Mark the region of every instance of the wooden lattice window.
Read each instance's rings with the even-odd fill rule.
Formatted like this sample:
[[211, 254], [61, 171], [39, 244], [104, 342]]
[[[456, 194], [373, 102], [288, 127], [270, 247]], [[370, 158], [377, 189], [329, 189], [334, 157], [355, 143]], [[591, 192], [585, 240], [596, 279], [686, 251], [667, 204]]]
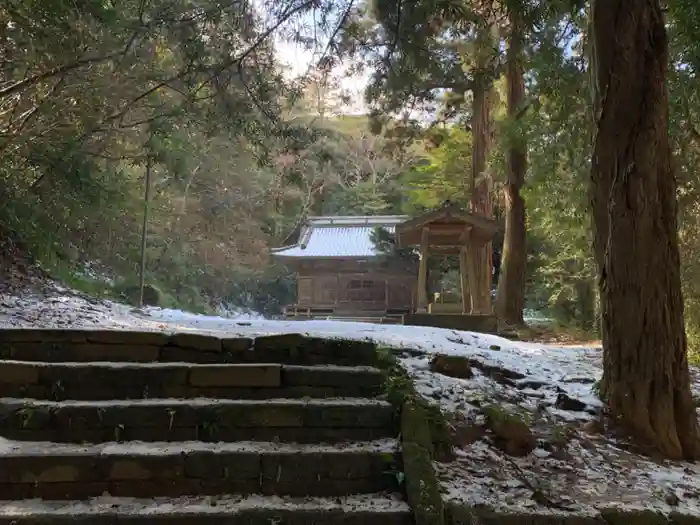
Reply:
[[365, 302], [385, 302], [385, 282], [365, 279], [361, 280], [357, 279], [349, 281], [347, 288], [347, 296], [350, 301]]
[[315, 302], [322, 304], [334, 304], [336, 301], [338, 283], [337, 279], [334, 275], [333, 277], [320, 277], [316, 279]]
[[298, 304], [306, 306], [310, 305], [313, 301], [313, 280], [310, 278], [298, 278], [297, 286], [298, 298]]

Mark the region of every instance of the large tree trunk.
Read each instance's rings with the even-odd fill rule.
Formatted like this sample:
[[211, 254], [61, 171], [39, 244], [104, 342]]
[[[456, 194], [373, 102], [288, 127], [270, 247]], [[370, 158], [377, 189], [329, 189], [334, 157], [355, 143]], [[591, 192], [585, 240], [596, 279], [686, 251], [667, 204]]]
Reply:
[[[496, 304], [496, 313], [500, 321], [509, 326], [524, 326], [523, 312], [525, 300], [525, 275], [527, 258], [526, 245], [526, 215], [525, 204], [520, 192], [524, 180], [527, 167], [527, 159], [526, 146], [521, 136], [512, 136], [510, 140], [507, 158], [507, 175], [504, 189], [505, 211], [505, 226], [504, 241], [500, 275], [497, 287]], [[508, 115], [511, 120], [517, 120], [523, 109], [525, 94], [523, 58], [523, 43], [522, 26], [516, 16], [511, 16], [511, 28], [508, 45], [507, 54]]]
[[[491, 135], [490, 86], [484, 78], [484, 84], [477, 83], [473, 89], [472, 146], [472, 171], [471, 175], [472, 187], [471, 211], [476, 214], [490, 218], [492, 214], [490, 189], [491, 185], [487, 174], [485, 178], [487, 160], [491, 144]], [[492, 246], [490, 242], [485, 245], [476, 247], [475, 282], [470, 282], [469, 287], [472, 297], [473, 314], [486, 314], [491, 312], [492, 308], [491, 302]]]
[[[493, 28], [482, 28], [477, 39], [476, 64], [472, 103], [472, 162], [470, 179], [471, 197], [470, 209], [473, 213], [491, 218], [493, 214], [491, 198], [491, 180], [487, 172], [487, 161], [492, 142], [493, 128], [492, 107], [495, 94], [492, 74], [488, 69], [488, 64], [492, 60], [493, 48]], [[493, 267], [492, 254], [492, 242], [476, 248], [475, 281], [468, 284], [473, 298], [473, 314], [488, 314], [492, 313], [491, 291]]]
[[667, 38], [659, 0], [598, 0], [594, 6], [593, 18], [595, 79], [597, 84], [597, 128], [591, 178], [596, 260], [599, 266], [604, 357], [604, 370], [601, 391], [617, 421], [643, 445], [653, 446], [670, 458], [700, 459], [700, 440], [697, 417], [690, 390], [683, 317], [676, 211], [676, 187], [672, 171], [668, 132], [668, 95], [666, 86]]

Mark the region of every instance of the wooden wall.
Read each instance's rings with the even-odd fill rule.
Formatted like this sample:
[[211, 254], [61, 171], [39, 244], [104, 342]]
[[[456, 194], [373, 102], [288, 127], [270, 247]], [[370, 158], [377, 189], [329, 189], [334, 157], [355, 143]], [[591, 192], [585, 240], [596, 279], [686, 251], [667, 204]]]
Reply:
[[380, 265], [375, 263], [349, 260], [306, 261], [299, 265], [297, 276], [297, 307], [330, 308], [340, 312], [381, 311], [389, 309], [407, 309], [414, 306], [417, 281], [417, 274], [414, 269], [395, 265]]

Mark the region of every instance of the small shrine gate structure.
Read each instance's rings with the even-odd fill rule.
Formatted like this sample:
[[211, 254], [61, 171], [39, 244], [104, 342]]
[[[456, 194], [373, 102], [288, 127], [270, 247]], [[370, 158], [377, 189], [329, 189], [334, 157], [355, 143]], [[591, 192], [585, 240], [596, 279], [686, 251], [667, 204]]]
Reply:
[[[475, 325], [492, 327], [489, 331], [496, 331], [496, 321], [493, 311], [491, 298], [492, 278], [491, 272], [479, 267], [480, 261], [479, 248], [490, 244], [499, 227], [495, 220], [465, 211], [454, 205], [448, 205], [442, 208], [396, 225], [396, 244], [399, 249], [413, 247], [419, 250], [420, 262], [418, 273], [417, 297], [415, 312], [406, 316], [403, 323], [467, 329]], [[427, 271], [429, 257], [453, 255], [458, 256], [461, 294], [461, 302], [456, 309], [452, 306], [429, 301], [427, 290]]]
[[[481, 267], [480, 252], [490, 244], [499, 227], [495, 220], [477, 215], [448, 204], [442, 208], [414, 218], [402, 216], [346, 217], [310, 217], [293, 237], [292, 244], [272, 250], [272, 255], [290, 265], [297, 273], [297, 302], [285, 309], [284, 316], [298, 319], [311, 318], [331, 318], [353, 320], [368, 320], [496, 333], [497, 324], [491, 302], [492, 273]], [[461, 299], [459, 304], [444, 304], [428, 300], [428, 263], [429, 257], [455, 255], [459, 256]], [[397, 258], [393, 261], [375, 250], [371, 234], [378, 227], [394, 234], [397, 249], [414, 248], [420, 253], [419, 263], [415, 265]]]

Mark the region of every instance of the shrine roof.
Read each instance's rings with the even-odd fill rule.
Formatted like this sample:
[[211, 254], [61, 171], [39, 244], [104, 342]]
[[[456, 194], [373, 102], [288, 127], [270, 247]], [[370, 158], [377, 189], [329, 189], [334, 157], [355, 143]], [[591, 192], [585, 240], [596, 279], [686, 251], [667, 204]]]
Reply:
[[396, 226], [408, 220], [409, 216], [397, 215], [388, 216], [332, 216], [310, 217], [303, 223], [296, 242], [287, 246], [270, 250], [272, 255], [281, 258], [356, 258], [373, 257], [378, 255], [371, 237], [373, 231], [378, 228], [382, 228], [393, 234]]
[[463, 210], [457, 205], [449, 204], [439, 208], [403, 222], [396, 226], [396, 235], [397, 245], [401, 248], [419, 245], [423, 236], [427, 233], [429, 238], [429, 244], [436, 246], [456, 246], [465, 244], [465, 234], [470, 234], [471, 241], [480, 244], [490, 241], [499, 229], [498, 223], [493, 219]]

